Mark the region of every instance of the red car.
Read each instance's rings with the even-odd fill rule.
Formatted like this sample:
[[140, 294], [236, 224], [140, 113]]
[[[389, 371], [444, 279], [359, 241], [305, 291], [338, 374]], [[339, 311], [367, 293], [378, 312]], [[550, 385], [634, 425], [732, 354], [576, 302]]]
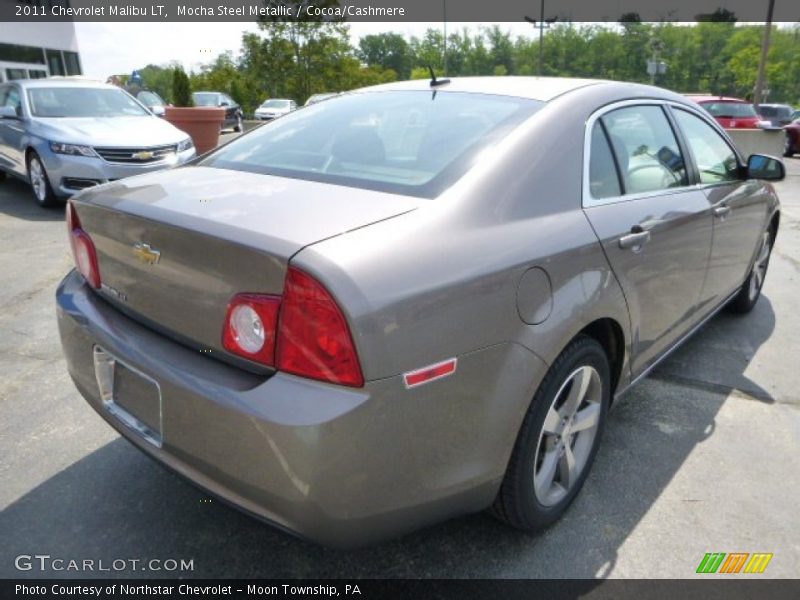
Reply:
[[750, 129], [770, 126], [770, 122], [762, 119], [757, 113], [752, 103], [741, 99], [719, 96], [697, 95], [686, 95], [692, 100], [700, 105], [708, 112], [726, 129]]

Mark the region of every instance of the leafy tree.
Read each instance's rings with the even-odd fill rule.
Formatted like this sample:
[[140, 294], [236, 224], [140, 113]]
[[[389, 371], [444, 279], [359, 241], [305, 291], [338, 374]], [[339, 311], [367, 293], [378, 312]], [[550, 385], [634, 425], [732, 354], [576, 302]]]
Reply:
[[179, 107], [189, 107], [193, 106], [193, 101], [191, 91], [189, 78], [182, 67], [178, 67], [173, 70], [173, 77], [172, 96], [175, 105]]
[[382, 33], [381, 34], [364, 36], [359, 42], [358, 58], [369, 66], [384, 69], [391, 69], [402, 79], [407, 79], [411, 71], [412, 57], [408, 42], [398, 33]]

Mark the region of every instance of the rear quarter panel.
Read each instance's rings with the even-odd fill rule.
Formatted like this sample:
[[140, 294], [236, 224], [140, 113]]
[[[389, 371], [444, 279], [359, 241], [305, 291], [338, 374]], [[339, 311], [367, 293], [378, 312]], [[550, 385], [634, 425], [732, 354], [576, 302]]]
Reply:
[[[520, 344], [548, 366], [576, 334], [595, 319], [611, 318], [620, 325], [628, 349], [630, 325], [624, 297], [581, 206], [582, 164], [584, 121], [599, 103], [619, 100], [619, 94], [599, 89], [593, 93], [574, 93], [552, 101], [487, 155], [451, 189], [414, 212], [315, 244], [297, 254], [291, 261], [319, 277], [338, 299], [351, 324], [366, 379], [386, 378], [498, 343]], [[518, 310], [521, 275], [534, 266], [546, 270], [552, 293], [534, 290], [534, 302], [551, 305], [546, 320], [534, 326], [523, 321]], [[621, 384], [627, 384], [629, 370], [625, 365]], [[514, 400], [527, 405], [531, 396]]]

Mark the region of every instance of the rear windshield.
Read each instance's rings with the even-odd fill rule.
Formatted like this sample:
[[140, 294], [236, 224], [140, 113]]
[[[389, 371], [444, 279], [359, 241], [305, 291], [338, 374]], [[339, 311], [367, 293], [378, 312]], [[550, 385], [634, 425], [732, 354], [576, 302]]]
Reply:
[[28, 90], [28, 97], [31, 113], [34, 117], [47, 118], [106, 117], [135, 116], [146, 116], [150, 114], [128, 94], [119, 89], [107, 88], [77, 87], [55, 87], [51, 88], [39, 87], [33, 87]]
[[757, 114], [752, 104], [745, 103], [727, 102], [707, 102], [700, 105], [709, 112], [712, 116], [722, 118], [757, 118]]
[[196, 106], [218, 106], [220, 99], [218, 94], [214, 93], [204, 93], [201, 92], [193, 94], [193, 101]]
[[758, 107], [761, 115], [769, 117], [775, 117], [785, 119], [791, 118], [794, 109], [788, 106], [768, 106], [762, 105]]
[[345, 95], [293, 112], [230, 143], [200, 162], [205, 166], [305, 179], [429, 198], [437, 196], [468, 170], [480, 152], [501, 138], [542, 106], [542, 102], [520, 98], [469, 93], [416, 91], [370, 92]]
[[272, 99], [264, 102], [261, 106], [263, 108], [285, 108], [289, 106], [289, 100], [276, 99]]

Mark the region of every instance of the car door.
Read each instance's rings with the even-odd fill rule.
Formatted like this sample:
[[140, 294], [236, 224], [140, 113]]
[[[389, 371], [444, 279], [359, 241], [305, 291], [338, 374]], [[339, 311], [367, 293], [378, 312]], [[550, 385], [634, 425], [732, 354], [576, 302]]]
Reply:
[[13, 107], [19, 119], [0, 119], [0, 166], [4, 170], [17, 172], [24, 175], [25, 169], [22, 142], [25, 135], [25, 123], [22, 119], [23, 113], [20, 87], [13, 84], [0, 86], [0, 106], [6, 106]]
[[713, 242], [707, 277], [701, 301], [712, 308], [740, 287], [746, 276], [768, 217], [768, 205], [765, 185], [758, 181], [744, 179], [745, 170], [732, 146], [717, 129], [703, 116], [690, 110], [675, 106], [671, 110], [687, 144], [689, 154], [696, 166], [699, 179], [699, 187], [705, 195], [713, 213]]
[[625, 102], [607, 107], [587, 121], [587, 140], [588, 160], [585, 167], [584, 196], [584, 211], [595, 231], [625, 295], [631, 319], [633, 352], [631, 364], [634, 377], [646, 371], [661, 355], [695, 324], [697, 307], [705, 277], [712, 239], [712, 218], [707, 199], [702, 191], [691, 186], [691, 177], [684, 159], [684, 151], [665, 109], [660, 103], [643, 101], [634, 103]]

